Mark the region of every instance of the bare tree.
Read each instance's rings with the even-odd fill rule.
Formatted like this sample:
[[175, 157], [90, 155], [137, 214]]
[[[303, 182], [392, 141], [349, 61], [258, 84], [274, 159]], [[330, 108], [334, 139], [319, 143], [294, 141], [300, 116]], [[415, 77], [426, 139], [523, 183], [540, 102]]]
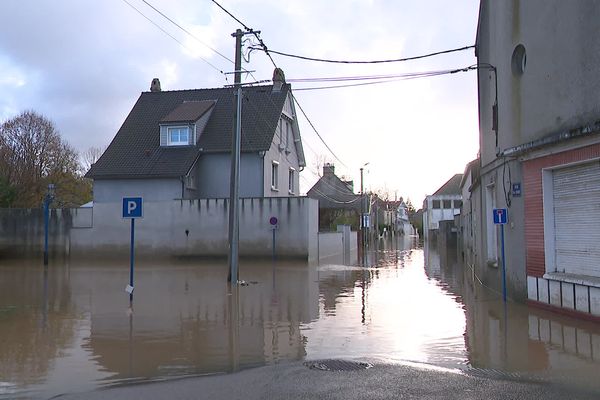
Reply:
[[82, 153], [81, 154], [81, 159], [83, 171], [87, 173], [91, 167], [100, 157], [104, 152], [106, 148], [104, 147], [98, 147], [92, 146]]
[[81, 166], [79, 162], [77, 152], [67, 143], [63, 141], [53, 123], [43, 116], [33, 111], [26, 111], [0, 125], [0, 179], [9, 190], [14, 191], [10, 201], [2, 205], [12, 207], [38, 207], [42, 202], [48, 183], [55, 183], [57, 190], [56, 205], [65, 206], [76, 205], [90, 197], [91, 189], [86, 188], [81, 175]]

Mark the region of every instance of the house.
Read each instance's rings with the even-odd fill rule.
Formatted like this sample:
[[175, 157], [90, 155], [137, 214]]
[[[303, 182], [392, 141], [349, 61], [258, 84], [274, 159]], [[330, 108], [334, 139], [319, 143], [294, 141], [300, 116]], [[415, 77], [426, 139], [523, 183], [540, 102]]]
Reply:
[[[107, 149], [87, 173], [86, 177], [93, 179], [94, 204], [121, 201], [122, 197], [134, 194], [143, 197], [145, 201], [164, 201], [176, 199], [227, 198], [229, 194], [231, 163], [231, 146], [234, 123], [235, 98], [233, 88], [161, 91], [159, 82], [152, 82], [151, 91], [142, 93]], [[306, 164], [290, 85], [282, 83], [278, 85], [244, 87], [242, 103], [242, 124], [240, 170], [240, 197], [286, 197], [299, 195], [299, 173]]]
[[480, 153], [480, 180], [471, 188], [471, 198], [476, 199], [480, 209], [472, 209], [481, 222], [475, 232], [476, 272], [486, 285], [500, 289], [500, 234], [492, 219], [492, 210], [496, 208], [508, 209], [508, 223], [505, 230], [507, 285], [509, 296], [539, 306], [591, 319], [600, 317], [600, 216], [598, 209], [600, 194], [600, 78], [597, 71], [600, 64], [600, 31], [596, 28], [600, 16], [600, 6], [593, 2], [567, 2], [559, 0], [535, 0], [519, 2], [503, 2], [482, 0], [480, 6], [477, 40]]
[[426, 196], [423, 205], [423, 228], [425, 241], [426, 240], [435, 238], [439, 225], [439, 221], [453, 221], [456, 214], [459, 214], [462, 203], [462, 197], [460, 189], [460, 184], [463, 174], [456, 174], [451, 178], [432, 195]]
[[323, 166], [321, 178], [307, 191], [307, 197], [319, 200], [319, 228], [321, 231], [336, 230], [336, 225], [341, 224], [351, 225], [354, 230], [359, 230], [359, 218], [361, 211], [361, 200], [362, 196], [354, 194], [352, 181], [346, 181], [339, 178], [335, 173], [335, 165], [328, 163]]
[[459, 243], [458, 245], [465, 258], [465, 261], [471, 268], [475, 262], [474, 258], [477, 254], [475, 244], [477, 238], [476, 233], [478, 232], [480, 224], [479, 216], [475, 211], [480, 209], [479, 197], [473, 195], [474, 188], [478, 186], [479, 182], [480, 159], [478, 158], [469, 163], [466, 167], [459, 185], [461, 191], [462, 201], [462, 205], [459, 218], [459, 227], [460, 231], [458, 237]]

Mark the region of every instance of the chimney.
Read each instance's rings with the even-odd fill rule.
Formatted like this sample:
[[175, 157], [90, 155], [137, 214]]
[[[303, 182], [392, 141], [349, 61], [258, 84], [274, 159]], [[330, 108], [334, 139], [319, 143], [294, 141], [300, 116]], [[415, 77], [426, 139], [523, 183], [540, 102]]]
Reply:
[[323, 176], [330, 175], [335, 175], [335, 169], [334, 164], [326, 163], [323, 167]]
[[272, 77], [273, 85], [273, 92], [277, 92], [281, 91], [283, 84], [285, 84], [285, 75], [282, 69], [280, 68], [275, 68], [273, 74], [273, 79]]
[[150, 90], [152, 92], [161, 92], [161, 86], [160, 81], [158, 78], [154, 78], [151, 83]]

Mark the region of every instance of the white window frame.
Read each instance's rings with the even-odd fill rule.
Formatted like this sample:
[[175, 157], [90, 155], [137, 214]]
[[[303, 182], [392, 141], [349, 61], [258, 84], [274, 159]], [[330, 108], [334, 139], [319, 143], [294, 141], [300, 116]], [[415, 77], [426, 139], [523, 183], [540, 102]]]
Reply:
[[272, 161], [271, 168], [271, 190], [276, 191], [280, 190], [279, 189], [278, 182], [279, 184], [279, 162], [275, 161]]
[[[168, 126], [167, 129], [167, 142], [168, 146], [182, 146], [189, 145], [190, 143], [190, 138], [191, 132], [190, 127], [186, 125], [187, 126]], [[173, 130], [177, 130], [179, 131], [183, 130], [187, 131], [187, 139], [185, 142], [180, 140], [178, 141], [172, 141], [171, 134]], [[181, 136], [181, 132], [179, 132], [180, 137]]]
[[296, 170], [292, 167], [290, 167], [288, 173], [288, 193], [293, 195], [294, 193], [295, 195], [295, 174]]

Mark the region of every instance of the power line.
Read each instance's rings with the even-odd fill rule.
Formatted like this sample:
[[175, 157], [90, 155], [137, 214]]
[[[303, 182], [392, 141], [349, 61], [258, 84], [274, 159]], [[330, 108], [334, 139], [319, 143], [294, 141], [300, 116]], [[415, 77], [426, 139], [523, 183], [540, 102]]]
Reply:
[[304, 110], [296, 98], [290, 90], [290, 94], [295, 103], [297, 104], [301, 111], [304, 116], [313, 130], [336, 160], [337, 160], [343, 165], [347, 168], [349, 168], [333, 151], [325, 141], [309, 118]]
[[234, 61], [229, 58], [214, 48], [207, 44], [192, 33], [188, 30], [166, 15], [146, 0], [142, 0], [145, 4], [151, 8], [174, 25], [194, 39], [226, 60], [234, 64]]
[[[362, 80], [376, 80], [374, 81], [339, 85], [321, 86], [300, 88], [296, 88], [295, 91], [317, 90], [342, 88], [372, 85], [402, 81], [423, 78], [454, 74], [460, 72], [467, 72], [478, 68], [470, 66], [465, 68], [419, 74], [414, 74], [398, 75], [394, 78], [390, 79], [384, 79], [377, 77], [362, 77], [364, 78], [354, 77], [347, 80], [351, 81]], [[316, 80], [315, 82], [327, 82], [326, 78], [320, 81]], [[304, 80], [300, 82], [309, 82], [309, 80]], [[336, 81], [334, 77], [331, 81]], [[343, 81], [341, 78], [337, 81]]]
[[[307, 61], [311, 61], [329, 63], [354, 64], [376, 64], [387, 63], [402, 62], [420, 59], [455, 52], [467, 50], [476, 47], [473, 45], [463, 47], [440, 51], [417, 56], [396, 59], [374, 60], [340, 60], [324, 59], [293, 54], [270, 49], [269, 52], [283, 56]], [[250, 47], [254, 50], [260, 50], [267, 51], [258, 47]]]
[[[222, 6], [215, 0], [211, 1], [218, 6], [222, 10], [242, 26], [247, 32], [251, 32], [259, 41], [261, 46], [260, 48], [250, 47], [250, 49], [258, 49], [263, 50], [267, 54], [275, 68], [277, 68], [276, 64], [271, 56], [267, 47], [262, 40], [257, 32], [250, 28], [239, 19], [226, 9]], [[300, 109], [302, 113], [314, 131], [332, 155], [343, 165], [347, 168], [349, 167], [338, 157], [336, 155], [323, 139], [308, 116], [291, 91], [290, 90], [290, 95], [293, 99]]]
[[211, 1], [218, 6], [222, 10], [242, 26], [248, 32], [254, 35], [259, 42], [261, 48], [255, 47], [250, 47], [250, 49], [258, 49], [264, 51], [269, 58], [275, 68], [278, 68], [269, 52], [268, 48], [260, 37], [259, 32], [253, 30], [246, 25], [239, 19], [221, 5], [215, 0]]
[[[139, 14], [151, 23], [161, 31], [189, 51], [193, 52], [192, 50], [174, 36], [168, 32], [163, 28], [147, 16], [127, 0], [122, 0]], [[207, 60], [205, 58], [198, 56], [200, 59], [217, 71], [222, 74], [226, 77], [223, 71]]]
[[[418, 77], [443, 74], [465, 69], [466, 68], [438, 70], [428, 71], [424, 71], [403, 73], [371, 75], [340, 76], [338, 77], [320, 77], [298, 78], [287, 79], [288, 82], [295, 82], [299, 83], [310, 82], [338, 82], [362, 80], [375, 80], [393, 78]], [[465, 68], [475, 67], [473, 65]]]

